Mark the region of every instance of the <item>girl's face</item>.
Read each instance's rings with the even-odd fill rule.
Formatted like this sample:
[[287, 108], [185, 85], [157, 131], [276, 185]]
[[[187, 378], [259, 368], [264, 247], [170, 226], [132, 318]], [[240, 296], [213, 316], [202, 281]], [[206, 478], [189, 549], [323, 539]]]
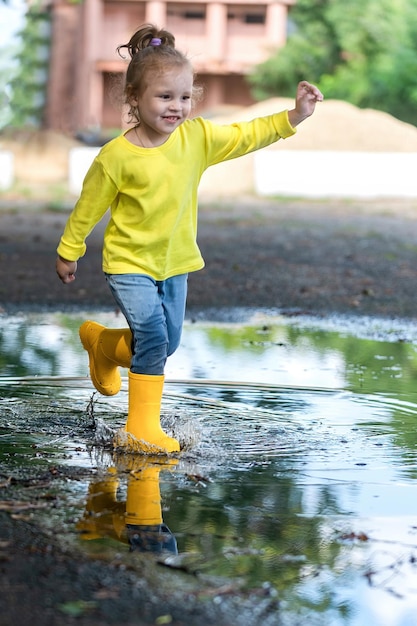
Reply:
[[191, 101], [193, 85], [193, 72], [188, 66], [169, 69], [158, 75], [151, 80], [141, 95], [137, 97], [137, 103], [140, 119], [140, 132], [153, 146], [162, 145], [174, 130], [189, 117], [191, 110]]

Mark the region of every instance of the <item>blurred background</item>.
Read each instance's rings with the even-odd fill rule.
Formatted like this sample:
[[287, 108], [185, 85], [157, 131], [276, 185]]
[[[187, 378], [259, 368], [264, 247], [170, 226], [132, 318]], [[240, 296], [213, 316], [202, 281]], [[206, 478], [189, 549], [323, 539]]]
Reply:
[[[325, 95], [325, 117], [309, 122], [310, 128], [303, 141], [291, 142], [289, 149], [302, 150], [407, 153], [417, 153], [417, 0], [335, 0], [229, 0], [225, 2], [205, 0], [0, 0], [0, 150], [3, 154], [1, 188], [10, 192], [28, 185], [33, 189], [55, 186], [55, 193], [78, 193], [82, 178], [94, 152], [87, 156], [77, 153], [78, 170], [71, 181], [70, 150], [79, 147], [98, 148], [127, 126], [121, 97], [127, 60], [117, 55], [116, 46], [127, 42], [135, 29], [147, 21], [165, 27], [175, 34], [178, 47], [190, 57], [205, 95], [196, 106], [195, 113], [224, 122], [260, 115], [290, 106], [298, 80], [306, 79], [317, 84]], [[253, 162], [244, 169], [224, 177], [225, 181], [234, 179], [232, 193], [257, 189]], [[235, 184], [240, 178], [243, 188]]]

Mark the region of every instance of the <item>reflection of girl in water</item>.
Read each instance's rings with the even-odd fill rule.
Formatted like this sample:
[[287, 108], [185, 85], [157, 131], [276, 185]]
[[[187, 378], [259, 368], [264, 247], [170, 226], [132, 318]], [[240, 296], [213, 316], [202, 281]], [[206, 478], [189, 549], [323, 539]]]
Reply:
[[158, 553], [166, 552], [177, 553], [177, 545], [175, 537], [163, 522], [162, 515], [159, 479], [159, 474], [162, 469], [172, 469], [172, 464], [154, 464], [148, 461], [130, 459], [126, 502], [117, 500], [117, 491], [119, 484], [117, 469], [113, 467], [108, 469], [107, 473], [90, 484], [84, 516], [77, 524], [77, 529], [81, 534], [81, 539], [88, 540], [109, 538], [128, 543], [131, 551], [138, 551]]

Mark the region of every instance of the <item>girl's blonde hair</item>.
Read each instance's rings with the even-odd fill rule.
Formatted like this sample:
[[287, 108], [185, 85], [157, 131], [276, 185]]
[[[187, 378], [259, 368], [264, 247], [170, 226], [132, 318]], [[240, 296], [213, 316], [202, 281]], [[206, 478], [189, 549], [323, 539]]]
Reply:
[[[134, 102], [139, 94], [143, 93], [152, 74], [157, 75], [173, 67], [189, 67], [194, 76], [194, 71], [187, 56], [175, 48], [175, 36], [165, 29], [158, 29], [155, 25], [145, 24], [133, 34], [128, 43], [118, 46], [117, 51], [119, 55], [125, 58], [121, 52], [122, 49], [126, 48], [131, 59], [127, 70], [124, 89], [125, 101], [129, 108], [128, 113], [130, 122], [140, 122], [138, 109]], [[193, 84], [193, 102], [201, 96], [201, 88]]]

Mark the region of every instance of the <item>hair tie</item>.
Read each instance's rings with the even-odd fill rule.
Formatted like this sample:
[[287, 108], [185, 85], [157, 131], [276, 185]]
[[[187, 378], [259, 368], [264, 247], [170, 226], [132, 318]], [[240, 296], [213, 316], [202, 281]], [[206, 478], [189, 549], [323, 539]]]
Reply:
[[152, 38], [149, 44], [150, 46], [154, 46], [156, 47], [161, 45], [162, 41], [160, 38]]

